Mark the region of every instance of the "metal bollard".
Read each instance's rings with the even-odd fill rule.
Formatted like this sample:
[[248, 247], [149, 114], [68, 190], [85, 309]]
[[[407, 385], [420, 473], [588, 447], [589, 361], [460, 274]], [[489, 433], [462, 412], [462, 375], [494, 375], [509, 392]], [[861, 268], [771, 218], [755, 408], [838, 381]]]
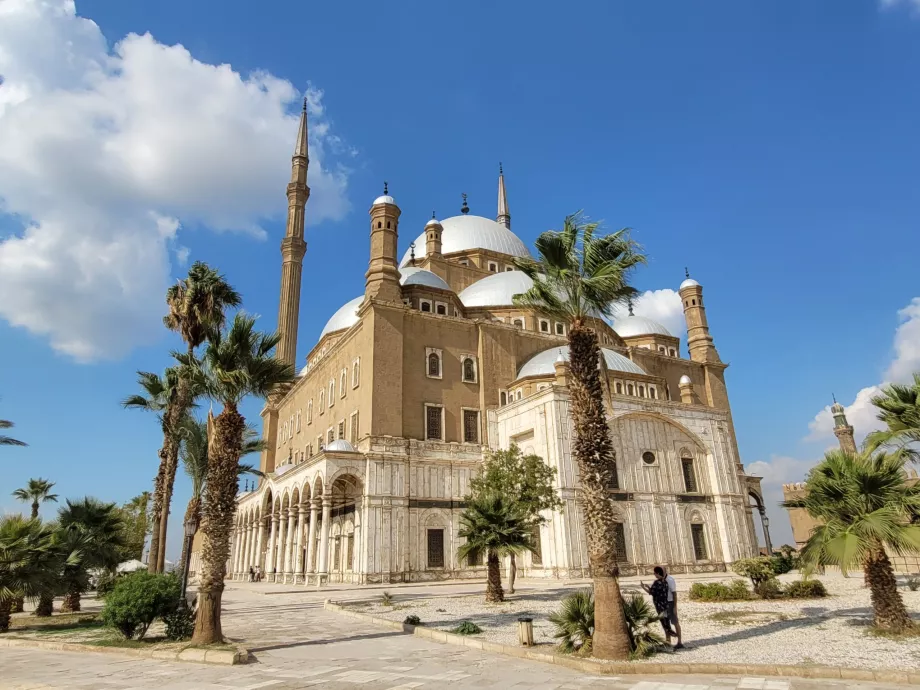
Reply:
[[524, 646], [533, 646], [534, 644], [532, 618], [526, 617], [517, 618], [519, 625], [519, 636], [520, 644]]

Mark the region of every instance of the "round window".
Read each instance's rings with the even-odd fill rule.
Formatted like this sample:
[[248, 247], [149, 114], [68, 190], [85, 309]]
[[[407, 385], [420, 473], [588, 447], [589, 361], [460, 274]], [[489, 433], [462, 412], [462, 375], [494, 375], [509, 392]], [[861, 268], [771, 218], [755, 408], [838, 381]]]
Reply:
[[656, 457], [654, 453], [650, 451], [647, 451], [642, 454], [642, 459], [645, 464], [651, 465], [656, 462]]

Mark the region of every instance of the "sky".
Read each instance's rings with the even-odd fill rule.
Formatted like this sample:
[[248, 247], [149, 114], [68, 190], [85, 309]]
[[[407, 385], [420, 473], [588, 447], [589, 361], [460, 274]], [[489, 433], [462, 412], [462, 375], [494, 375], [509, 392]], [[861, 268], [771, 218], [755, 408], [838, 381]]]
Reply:
[[[859, 440], [876, 424], [869, 400], [879, 386], [920, 371], [920, 284], [917, 279], [920, 160], [920, 0], [640, 2], [375, 3], [244, 3], [239, 0], [139, 3], [0, 0], [0, 415], [29, 447], [0, 449], [0, 513], [21, 510], [9, 493], [35, 475], [50, 478], [63, 498], [91, 495], [121, 503], [152, 486], [160, 438], [152, 415], [122, 409], [118, 401], [136, 391], [136, 370], [162, 371], [179, 341], [162, 327], [163, 293], [193, 260], [204, 260], [225, 273], [265, 329], [275, 328], [287, 181], [300, 104], [307, 97], [311, 131], [307, 225], [298, 357], [302, 360], [332, 312], [362, 291], [367, 260], [367, 210], [386, 180], [401, 209], [401, 252], [432, 215], [455, 216], [465, 192], [473, 214], [495, 216], [497, 165], [504, 165], [514, 231], [527, 243], [579, 208], [611, 230], [629, 226], [650, 257], [634, 282], [643, 293], [635, 310], [684, 334], [677, 289], [686, 268], [704, 286], [712, 335], [724, 361], [740, 451], [747, 470], [764, 478], [774, 544], [792, 541], [788, 518], [778, 504], [783, 482], [798, 481], [834, 442], [828, 409], [833, 394], [846, 406]], [[179, 475], [168, 555], [176, 556], [189, 482]], [[259, 402], [251, 401], [243, 413], [258, 424]]]

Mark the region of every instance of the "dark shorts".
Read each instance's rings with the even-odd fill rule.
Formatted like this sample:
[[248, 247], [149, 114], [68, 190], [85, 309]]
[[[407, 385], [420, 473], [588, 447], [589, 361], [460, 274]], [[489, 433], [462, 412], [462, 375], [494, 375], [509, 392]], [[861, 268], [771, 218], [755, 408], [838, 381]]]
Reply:
[[676, 603], [672, 601], [668, 603], [666, 610], [667, 616], [672, 625], [675, 625], [679, 622], [676, 609]]

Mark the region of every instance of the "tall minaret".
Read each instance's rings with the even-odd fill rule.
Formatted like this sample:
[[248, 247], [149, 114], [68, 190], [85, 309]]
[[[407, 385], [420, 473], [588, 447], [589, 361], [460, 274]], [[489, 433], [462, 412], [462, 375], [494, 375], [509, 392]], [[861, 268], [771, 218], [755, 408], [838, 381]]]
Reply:
[[686, 278], [679, 287], [679, 294], [682, 301], [687, 329], [687, 343], [691, 361], [717, 363], [721, 362], [709, 331], [708, 322], [703, 304], [703, 290], [701, 285], [689, 276], [689, 272], [685, 269]]
[[498, 195], [498, 208], [496, 222], [502, 225], [510, 230], [511, 224], [511, 218], [507, 200], [506, 190], [501, 162], [499, 168]]
[[854, 437], [854, 428], [849, 424], [845, 414], [844, 408], [834, 397], [834, 403], [831, 409], [834, 421], [834, 432], [838, 440], [840, 448], [843, 452], [851, 454], [857, 454], [857, 448]]
[[291, 365], [295, 363], [301, 288], [302, 262], [307, 246], [304, 240], [304, 211], [311, 191], [307, 185], [308, 157], [307, 103], [305, 97], [299, 124], [292, 164], [291, 180], [286, 191], [289, 203], [285, 236], [281, 244], [282, 264], [281, 287], [279, 305], [278, 330], [281, 336], [276, 355], [279, 360]]

